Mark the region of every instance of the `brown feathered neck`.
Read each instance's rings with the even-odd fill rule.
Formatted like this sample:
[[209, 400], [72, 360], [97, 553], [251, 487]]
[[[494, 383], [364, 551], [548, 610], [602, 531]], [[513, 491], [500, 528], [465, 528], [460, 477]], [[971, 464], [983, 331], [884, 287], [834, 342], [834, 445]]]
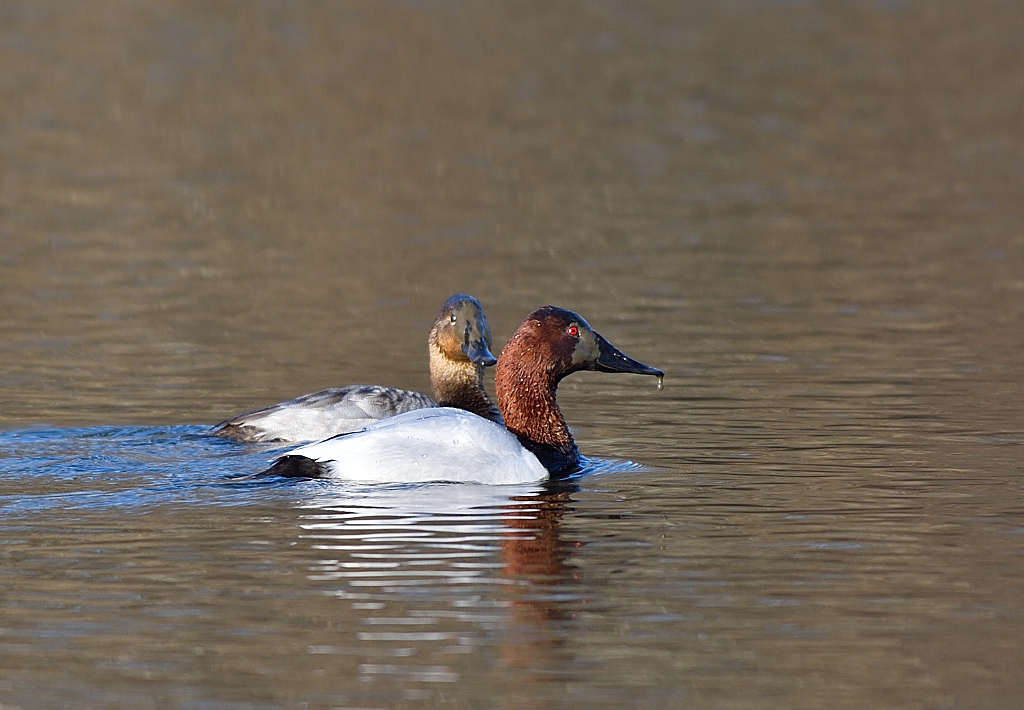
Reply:
[[438, 405], [460, 408], [500, 424], [502, 420], [501, 414], [488, 395], [483, 385], [484, 367], [476, 364], [467, 359], [455, 360], [445, 354], [434, 331], [429, 339], [431, 385]]
[[571, 471], [579, 466], [579, 453], [568, 426], [557, 404], [556, 394], [559, 381], [572, 371], [572, 343], [561, 337], [562, 323], [543, 319], [535, 319], [532, 313], [507, 343], [498, 360], [495, 381], [498, 403], [507, 429], [518, 437], [523, 446], [535, 454], [543, 465], [552, 473]]

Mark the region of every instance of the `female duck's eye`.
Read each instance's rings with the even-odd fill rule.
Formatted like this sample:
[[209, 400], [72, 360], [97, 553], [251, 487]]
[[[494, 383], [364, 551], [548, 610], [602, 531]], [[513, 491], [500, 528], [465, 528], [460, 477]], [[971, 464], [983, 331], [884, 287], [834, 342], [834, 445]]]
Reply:
[[579, 337], [579, 328], [575, 325], [570, 325], [567, 329], [566, 333], [572, 337]]

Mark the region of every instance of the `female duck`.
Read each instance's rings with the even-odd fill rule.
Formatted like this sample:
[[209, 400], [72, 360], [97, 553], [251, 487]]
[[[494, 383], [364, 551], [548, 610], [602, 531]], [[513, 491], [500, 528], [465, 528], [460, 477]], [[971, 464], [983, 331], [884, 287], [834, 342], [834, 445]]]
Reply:
[[431, 382], [437, 402], [417, 392], [374, 385], [353, 385], [326, 389], [240, 415], [218, 424], [212, 434], [243, 442], [260, 442], [277, 441], [290, 442], [313, 441], [362, 428], [375, 421], [418, 409], [441, 406], [461, 408], [495, 422], [501, 422], [500, 414], [483, 387], [484, 366], [494, 365], [496, 360], [490, 351], [492, 341], [490, 329], [479, 302], [471, 296], [459, 294], [451, 297], [444, 303], [430, 331], [428, 342]]
[[443, 481], [497, 484], [528, 483], [571, 472], [579, 467], [580, 455], [556, 400], [557, 383], [567, 375], [583, 369], [664, 376], [663, 372], [627, 357], [593, 329], [578, 314], [548, 305], [530, 314], [503, 350], [497, 364], [496, 382], [499, 404], [507, 429], [464, 411], [446, 408], [410, 412], [371, 425], [362, 430], [298, 448], [276, 461], [263, 475], [334, 478], [371, 482], [414, 482]]

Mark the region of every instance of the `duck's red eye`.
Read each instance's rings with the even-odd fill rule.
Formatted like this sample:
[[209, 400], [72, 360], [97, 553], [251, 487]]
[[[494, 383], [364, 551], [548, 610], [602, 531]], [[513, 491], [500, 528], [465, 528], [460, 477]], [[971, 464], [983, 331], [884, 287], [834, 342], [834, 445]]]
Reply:
[[567, 328], [567, 334], [573, 337], [579, 337], [579, 329], [576, 325], [572, 325]]

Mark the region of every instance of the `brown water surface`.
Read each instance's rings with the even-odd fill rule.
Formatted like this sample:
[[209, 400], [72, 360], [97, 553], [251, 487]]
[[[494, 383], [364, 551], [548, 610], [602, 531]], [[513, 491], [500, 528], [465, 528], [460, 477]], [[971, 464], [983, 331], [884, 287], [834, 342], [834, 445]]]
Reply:
[[[996, 0], [500, 2], [48, 2], [0, 3], [0, 705], [4, 708], [1020, 708], [1024, 702], [1024, 510], [1021, 476], [1024, 284], [1024, 9]], [[592, 467], [569, 486], [507, 490], [476, 486], [364, 489], [315, 482], [243, 484], [229, 478], [264, 468], [273, 451], [206, 438], [206, 427], [235, 413], [331, 385], [366, 382], [428, 390], [425, 335], [442, 300], [459, 291], [479, 297], [501, 344], [530, 310], [548, 303], [576, 310], [626, 353], [668, 372], [663, 393], [650, 378], [582, 373], [563, 382], [559, 401]]]

